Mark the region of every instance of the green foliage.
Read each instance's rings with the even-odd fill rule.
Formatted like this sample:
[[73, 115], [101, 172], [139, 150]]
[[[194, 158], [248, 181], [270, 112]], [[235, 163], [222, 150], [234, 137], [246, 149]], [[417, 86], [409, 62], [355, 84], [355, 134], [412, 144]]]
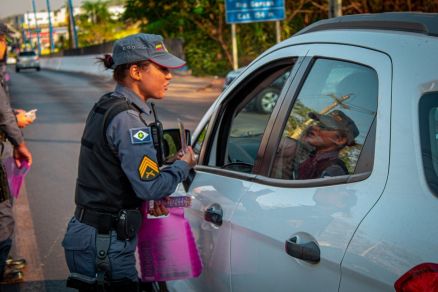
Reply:
[[103, 43], [107, 41], [114, 40], [116, 35], [124, 28], [124, 24], [116, 20], [112, 19], [108, 9], [109, 2], [100, 0], [96, 1], [98, 2], [85, 1], [81, 7], [83, 12], [78, 17], [78, 37], [80, 46], [86, 46]]
[[[141, 23], [143, 32], [162, 34], [164, 38], [183, 38], [185, 45], [185, 52], [189, 66], [196, 75], [213, 74], [221, 75], [230, 70], [232, 65], [231, 26], [225, 23], [225, 9], [224, 0], [188, 0], [184, 1], [164, 0], [126, 0], [124, 19]], [[239, 61], [240, 66], [246, 65], [265, 50], [275, 44], [276, 40], [274, 22], [260, 22], [262, 23], [241, 24], [237, 25], [237, 37]], [[286, 19], [281, 22], [281, 39], [287, 38], [311, 23], [328, 17], [328, 0], [285, 0], [286, 14]], [[438, 2], [434, 0], [411, 1], [399, 0], [390, 1], [380, 0], [343, 0], [343, 14], [367, 13], [374, 13], [388, 11], [413, 11], [438, 12]]]

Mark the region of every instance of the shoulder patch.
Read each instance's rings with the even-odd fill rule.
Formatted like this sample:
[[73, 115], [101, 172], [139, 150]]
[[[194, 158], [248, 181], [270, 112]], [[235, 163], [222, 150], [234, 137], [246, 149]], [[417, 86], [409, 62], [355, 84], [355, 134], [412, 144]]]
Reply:
[[141, 180], [146, 181], [152, 180], [156, 178], [159, 175], [160, 171], [157, 162], [145, 155], [144, 155], [139, 165], [138, 170], [139, 176]]
[[145, 127], [141, 128], [133, 128], [129, 129], [131, 142], [133, 144], [142, 144], [149, 143], [152, 141], [152, 137], [150, 132], [150, 128], [148, 127]]

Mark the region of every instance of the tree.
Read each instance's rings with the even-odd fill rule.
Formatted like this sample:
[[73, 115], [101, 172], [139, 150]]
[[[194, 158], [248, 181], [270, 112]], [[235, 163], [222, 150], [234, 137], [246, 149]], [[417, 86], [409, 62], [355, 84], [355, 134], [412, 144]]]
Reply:
[[115, 39], [115, 34], [123, 28], [123, 24], [117, 20], [112, 19], [111, 15], [108, 10], [108, 2], [99, 0], [97, 2], [85, 1], [81, 7], [82, 11], [78, 18], [78, 37], [80, 46], [85, 46], [103, 43]]

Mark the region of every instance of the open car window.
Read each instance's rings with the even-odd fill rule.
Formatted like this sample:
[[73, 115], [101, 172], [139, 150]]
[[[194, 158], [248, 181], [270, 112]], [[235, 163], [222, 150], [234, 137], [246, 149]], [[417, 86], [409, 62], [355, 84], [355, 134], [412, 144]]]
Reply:
[[290, 74], [294, 61], [293, 59], [289, 59], [278, 64], [269, 64], [267, 69], [257, 72], [249, 82], [241, 82], [241, 87], [236, 90], [230, 99], [224, 105], [224, 109], [220, 118], [221, 123], [216, 141], [217, 147], [217, 155], [215, 160], [210, 160], [209, 165], [219, 167], [224, 169], [247, 173], [251, 173], [255, 163], [262, 138], [266, 131], [269, 120]]

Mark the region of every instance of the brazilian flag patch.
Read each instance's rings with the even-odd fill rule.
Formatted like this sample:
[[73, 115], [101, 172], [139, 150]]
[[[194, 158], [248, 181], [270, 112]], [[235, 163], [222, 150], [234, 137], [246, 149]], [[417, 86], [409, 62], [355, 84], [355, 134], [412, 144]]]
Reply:
[[147, 181], [155, 179], [159, 174], [160, 173], [158, 165], [155, 161], [148, 157], [148, 156], [144, 155], [138, 168], [138, 171], [140, 179], [144, 181]]

